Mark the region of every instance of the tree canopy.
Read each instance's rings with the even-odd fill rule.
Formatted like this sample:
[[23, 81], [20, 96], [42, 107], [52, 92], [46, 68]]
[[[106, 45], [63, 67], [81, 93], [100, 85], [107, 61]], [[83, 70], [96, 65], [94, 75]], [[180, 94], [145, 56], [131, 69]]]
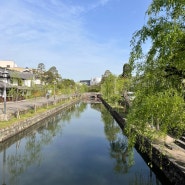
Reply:
[[[132, 48], [130, 60], [130, 65], [134, 68], [136, 67], [139, 73], [151, 73], [155, 71], [155, 75], [162, 77], [166, 77], [166, 82], [170, 85], [175, 85], [177, 89], [181, 84], [182, 78], [185, 77], [185, 18], [185, 1], [177, 0], [165, 0], [157, 1], [159, 0], [154, 0], [150, 6], [147, 11], [148, 19], [147, 24], [142, 27], [142, 29], [136, 32], [133, 37], [131, 43]], [[147, 52], [143, 44], [151, 42], [150, 48]]]
[[43, 63], [39, 63], [37, 68], [40, 73], [43, 73], [45, 70], [45, 64]]
[[[136, 71], [135, 79], [135, 83], [136, 98], [127, 120], [133, 123], [135, 122], [137, 126], [144, 128], [151, 124], [167, 132], [172, 131], [174, 135], [174, 129], [179, 128], [179, 131], [183, 131], [183, 124], [185, 120], [184, 103], [183, 95], [184, 91], [182, 82], [185, 77], [185, 0], [153, 0], [146, 13], [147, 18], [147, 22], [140, 30], [135, 32], [131, 41], [132, 50], [131, 50], [129, 63], [132, 69]], [[177, 119], [178, 115], [180, 119]]]

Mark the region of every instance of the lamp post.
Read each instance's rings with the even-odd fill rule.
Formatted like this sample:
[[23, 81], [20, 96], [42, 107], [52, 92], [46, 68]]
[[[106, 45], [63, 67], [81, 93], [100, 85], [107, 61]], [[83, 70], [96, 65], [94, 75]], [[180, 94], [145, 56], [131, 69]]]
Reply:
[[8, 74], [8, 70], [7, 72], [6, 67], [3, 73], [2, 73], [4, 80], [4, 113], [6, 116], [6, 97], [7, 95], [6, 90], [6, 86]]

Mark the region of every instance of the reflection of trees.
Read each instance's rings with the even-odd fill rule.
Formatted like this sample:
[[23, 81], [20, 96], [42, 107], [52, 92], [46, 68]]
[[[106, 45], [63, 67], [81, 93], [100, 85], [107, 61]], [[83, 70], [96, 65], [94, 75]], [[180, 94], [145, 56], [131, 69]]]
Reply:
[[25, 150], [22, 154], [19, 150], [19, 147], [20, 141], [17, 142], [16, 145], [15, 153], [12, 152], [7, 158], [7, 168], [9, 172], [11, 185], [12, 184], [18, 184], [16, 183], [18, 180], [18, 176], [22, 174], [27, 168], [29, 166], [32, 164], [36, 163], [38, 160], [38, 163], [41, 159], [40, 150], [40, 143], [36, 143], [36, 139], [34, 134], [30, 136], [27, 139], [25, 147]]
[[107, 138], [110, 142], [111, 143], [116, 140], [117, 136], [117, 133], [121, 132], [120, 131], [120, 129], [118, 125], [114, 120], [110, 113], [104, 108], [101, 112], [102, 114], [101, 116], [104, 123], [104, 130]]
[[91, 103], [90, 106], [91, 104], [91, 108], [100, 112], [101, 112], [101, 110], [103, 105], [99, 103]]
[[[148, 175], [143, 175], [143, 174], [142, 172], [136, 173], [135, 174], [131, 180], [130, 179], [129, 185], [152, 185], [156, 184], [157, 185], [161, 185], [160, 181], [157, 179], [155, 175], [153, 176], [152, 177], [152, 172], [150, 169], [150, 174]], [[145, 177], [148, 176], [148, 178]]]
[[78, 103], [72, 106], [71, 106], [69, 110], [65, 110], [61, 112], [61, 115], [60, 120], [69, 122], [73, 116], [74, 117], [79, 118], [81, 113], [84, 112], [87, 106], [87, 104], [82, 102], [83, 103]]
[[[106, 136], [110, 143], [110, 155], [116, 162], [114, 169], [117, 173], [128, 173], [129, 170], [134, 163], [134, 149], [128, 146], [128, 140], [126, 136], [122, 133], [122, 131], [116, 122], [108, 111], [103, 107], [101, 111], [102, 115], [102, 119], [104, 123], [104, 129]], [[162, 185], [150, 169], [150, 174], [142, 173], [138, 173], [130, 180], [129, 185], [151, 185], [155, 184], [158, 185]]]
[[126, 139], [123, 135], [122, 139], [121, 137], [116, 139], [117, 140], [111, 143], [110, 144], [110, 154], [112, 158], [116, 159], [115, 171], [121, 173], [127, 173], [129, 169], [133, 164], [134, 163], [133, 159], [133, 150], [129, 148], [128, 149], [127, 142], [127, 137]]
[[[6, 160], [7, 168], [8, 171], [10, 176], [10, 180], [11, 184], [18, 184], [18, 177], [23, 173], [32, 165], [40, 165], [43, 159], [42, 152], [42, 148], [46, 145], [50, 144], [55, 136], [62, 131], [62, 126], [66, 126], [63, 124], [59, 124], [60, 121], [69, 121], [72, 117], [73, 116], [80, 116], [80, 113], [84, 111], [87, 105], [83, 103], [79, 103], [79, 104], [71, 106], [70, 108], [62, 111], [58, 114], [54, 116], [49, 118], [46, 120], [39, 123], [37, 124], [40, 126], [35, 129], [34, 129], [26, 136], [22, 142], [21, 143], [21, 139], [16, 142], [17, 143], [12, 146], [12, 149], [14, 147], [15, 152], [11, 152], [8, 156]], [[20, 150], [23, 149], [24, 147], [24, 150]]]
[[79, 118], [81, 113], [84, 112], [87, 106], [87, 104], [82, 102], [79, 103], [75, 105], [75, 109], [74, 114], [76, 118]]
[[52, 142], [53, 136], [55, 136], [61, 129], [61, 127], [55, 122], [54, 121], [51, 125], [51, 120], [48, 122], [46, 122], [45, 127], [37, 131], [32, 132], [30, 135], [26, 137], [24, 142], [21, 148], [25, 147], [23, 152], [19, 150], [21, 142], [21, 140], [16, 143], [16, 149], [15, 153], [12, 152], [7, 158], [7, 166], [10, 176], [10, 180], [11, 184], [17, 184], [18, 176], [19, 176], [27, 170], [27, 168], [34, 164], [39, 165], [42, 161], [43, 160], [42, 153], [42, 147]]
[[106, 136], [110, 143], [110, 156], [116, 160], [115, 171], [118, 172], [127, 173], [129, 168], [133, 165], [133, 149], [128, 148], [127, 141], [127, 139], [123, 134], [119, 126], [107, 110], [105, 109], [106, 108], [102, 109], [102, 119], [104, 123], [104, 129]]

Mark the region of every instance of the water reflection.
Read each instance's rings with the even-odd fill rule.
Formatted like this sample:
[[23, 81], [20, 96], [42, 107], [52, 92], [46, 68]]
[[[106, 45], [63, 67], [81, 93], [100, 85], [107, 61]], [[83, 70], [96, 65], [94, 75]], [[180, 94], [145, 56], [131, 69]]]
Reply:
[[[102, 120], [104, 123], [104, 128], [105, 134], [110, 143], [110, 156], [116, 161], [114, 169], [116, 173], [120, 173], [125, 174], [123, 173], [128, 173], [130, 168], [134, 165], [134, 148], [130, 148], [128, 145], [128, 141], [127, 138], [122, 132], [119, 126], [108, 112], [105, 108], [101, 109], [101, 113]], [[150, 168], [150, 172], [146, 178], [146, 173], [135, 173], [131, 181], [130, 179], [129, 185], [151, 185], [155, 184], [157, 185], [161, 184], [157, 177], [153, 173]]]
[[153, 184], [157, 185], [161, 185], [161, 182], [155, 177], [154, 177], [156, 180], [157, 181], [153, 182], [153, 174], [151, 170], [150, 171], [150, 175], [149, 173], [148, 178], [144, 178], [146, 177], [144, 176], [142, 171], [139, 173], [135, 173], [132, 180], [130, 180], [129, 185], [153, 185]]
[[3, 163], [2, 167], [3, 165], [2, 174], [2, 185], [5, 185], [6, 183], [5, 184], [6, 180], [5, 178], [6, 174], [5, 176], [6, 164], [6, 149], [4, 149], [3, 152]]
[[[92, 184], [100, 179], [103, 180], [104, 184], [113, 184], [116, 182], [123, 183], [129, 185], [160, 185], [160, 183], [153, 172], [149, 170], [147, 166], [144, 168], [148, 173], [144, 172], [138, 173], [139, 165], [134, 163], [134, 159], [140, 158], [140, 157], [133, 148], [128, 147], [127, 139], [123, 134], [118, 125], [104, 107], [102, 104], [88, 104], [81, 102], [37, 124], [28, 130], [5, 142], [0, 145], [0, 155], [1, 163], [0, 179], [2, 179], [2, 184], [17, 185], [22, 184], [21, 178], [27, 178], [31, 184], [40, 182], [31, 182], [30, 172], [40, 173], [39, 175], [43, 176], [45, 171], [44, 167], [46, 166], [54, 170], [53, 160], [56, 163], [61, 163], [57, 169], [61, 169], [61, 165], [65, 170], [57, 178], [59, 179], [55, 185], [62, 184], [66, 179], [73, 184], [83, 184], [86, 182]], [[95, 110], [102, 117], [99, 125], [94, 127], [100, 118], [92, 117], [92, 122], [88, 125], [87, 120], [91, 121], [89, 118], [93, 115], [81, 114], [87, 110], [92, 114], [91, 109]], [[79, 177], [79, 183], [74, 177], [74, 182], [71, 175], [67, 176], [67, 172], [75, 176], [78, 170], [78, 174], [85, 174]], [[102, 124], [102, 131], [106, 135], [102, 135], [100, 130], [97, 134], [91, 134], [96, 128], [101, 129], [100, 124]], [[63, 138], [65, 126], [72, 126], [68, 130], [68, 135]], [[85, 121], [82, 120], [77, 126], [78, 119], [82, 116]], [[54, 156], [61, 157], [60, 162], [56, 159], [52, 158]], [[72, 125], [71, 124], [70, 120], [78, 117]], [[87, 131], [79, 125], [92, 129]], [[92, 183], [87, 177], [91, 178], [94, 177]], [[78, 133], [70, 129], [78, 129]], [[51, 147], [54, 142], [57, 147]], [[52, 148], [56, 149], [55, 151], [48, 151]], [[108, 149], [104, 150], [107, 146], [108, 144]], [[34, 171], [38, 169], [42, 169], [39, 171]], [[45, 155], [47, 151], [49, 155]], [[48, 159], [50, 163], [46, 163]], [[102, 166], [98, 166], [100, 162]], [[67, 153], [67, 151], [70, 147], [71, 148]], [[141, 165], [144, 165], [143, 160]], [[79, 160], [75, 161], [77, 157]], [[43, 181], [42, 184], [46, 185]], [[58, 149], [59, 145], [61, 149]], [[51, 158], [47, 157], [51, 155]]]
[[[5, 142], [0, 144], [0, 151], [2, 155], [2, 184], [5, 185], [6, 183], [6, 178], [10, 180], [8, 184], [14, 185], [19, 184], [20, 179], [19, 178], [22, 174], [26, 172], [30, 166], [34, 165], [39, 166], [42, 162], [44, 160], [43, 156], [42, 151], [43, 146], [49, 145], [57, 134], [62, 134], [62, 130], [65, 125], [63, 124], [57, 124], [61, 121], [68, 122], [73, 117], [80, 117], [80, 115], [86, 108], [87, 104], [83, 103], [78, 103], [65, 110], [58, 114], [43, 121], [29, 129], [29, 133], [28, 131], [21, 133]], [[8, 155], [5, 154], [8, 149]]]
[[110, 143], [110, 156], [116, 160], [115, 168], [114, 168], [116, 172], [121, 173], [127, 173], [129, 168], [134, 164], [133, 148], [129, 148], [128, 145], [127, 139], [123, 134], [119, 126], [115, 121], [110, 114], [108, 114], [107, 110], [103, 109], [101, 113], [102, 113], [102, 119], [104, 123], [104, 128], [105, 134]]

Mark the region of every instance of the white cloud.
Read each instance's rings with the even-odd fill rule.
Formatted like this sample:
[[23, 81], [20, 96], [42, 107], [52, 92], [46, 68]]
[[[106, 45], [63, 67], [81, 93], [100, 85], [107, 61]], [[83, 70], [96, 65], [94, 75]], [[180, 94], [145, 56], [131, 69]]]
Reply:
[[0, 34], [0, 59], [8, 59], [15, 60], [16, 63], [22, 67], [37, 67], [38, 63], [42, 62], [46, 64], [46, 67], [56, 66], [62, 76], [69, 78], [75, 78], [79, 80], [82, 78], [89, 78], [103, 74], [106, 69], [118, 70], [118, 68], [122, 69], [122, 62], [119, 57], [123, 57], [126, 52], [116, 49], [118, 44], [120, 44], [118, 40], [109, 40], [105, 43], [100, 43], [88, 37], [89, 34], [84, 26], [83, 18], [81, 15], [99, 6], [105, 6], [110, 0], [99, 0], [94, 4], [92, 4], [88, 7], [69, 5], [65, 4], [61, 1], [55, 0], [40, 1], [36, 0], [22, 0], [24, 1], [15, 0], [13, 1], [7, 1], [1, 4], [0, 5], [0, 32], [3, 34]]

